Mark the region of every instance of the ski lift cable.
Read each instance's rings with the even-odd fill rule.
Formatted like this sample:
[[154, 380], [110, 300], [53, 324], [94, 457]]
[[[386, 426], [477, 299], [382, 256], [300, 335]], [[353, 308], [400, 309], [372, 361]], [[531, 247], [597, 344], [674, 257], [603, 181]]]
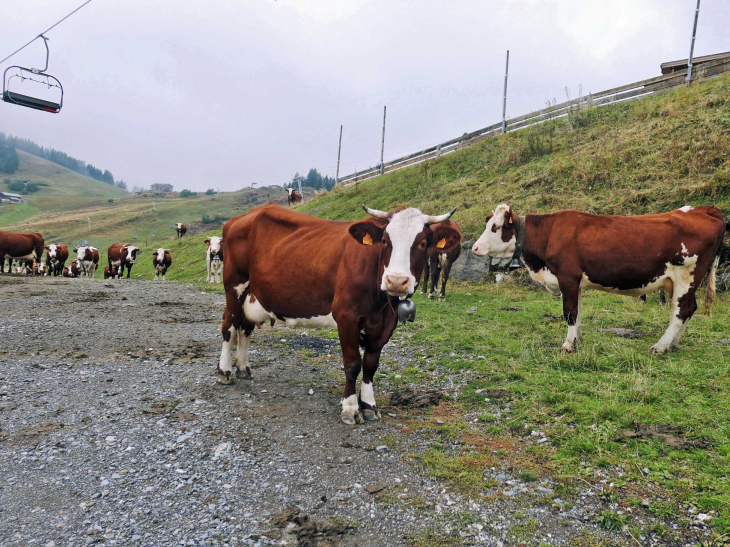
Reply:
[[94, 0], [88, 0], [43, 32], [39, 34], [27, 43], [9, 55], [1, 61], [0, 60], [0, 65], [9, 59], [32, 43], [39, 38], [43, 37], [43, 35], [47, 33], [54, 28], [67, 19], [72, 15], [77, 12], [88, 4]]

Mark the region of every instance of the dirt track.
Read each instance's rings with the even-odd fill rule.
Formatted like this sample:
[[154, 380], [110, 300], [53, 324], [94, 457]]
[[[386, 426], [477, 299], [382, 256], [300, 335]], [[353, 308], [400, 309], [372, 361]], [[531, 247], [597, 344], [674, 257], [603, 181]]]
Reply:
[[[404, 435], [396, 417], [352, 428], [340, 423], [338, 403], [342, 384], [338, 343], [306, 331], [281, 328], [257, 331], [252, 340], [253, 380], [226, 387], [216, 385], [211, 374], [220, 352], [219, 322], [224, 297], [173, 283], [61, 279], [29, 279], [1, 276], [0, 289], [0, 544], [5, 545], [281, 545], [404, 545], [432, 533], [453, 538], [465, 545], [515, 545], [511, 515], [517, 508], [540, 524], [524, 544], [561, 544], [587, 529], [590, 510], [577, 504], [571, 513], [558, 513], [549, 500], [531, 503], [552, 492], [548, 483], [529, 485], [530, 505], [506, 498], [497, 503], [464, 499], [422, 473], [393, 446], [407, 446], [418, 453], [426, 446], [416, 435], [402, 442], [391, 442]], [[409, 358], [392, 345], [383, 361], [391, 372]], [[519, 496], [528, 489], [496, 470], [485, 469]], [[301, 352], [309, 355], [303, 366]]]

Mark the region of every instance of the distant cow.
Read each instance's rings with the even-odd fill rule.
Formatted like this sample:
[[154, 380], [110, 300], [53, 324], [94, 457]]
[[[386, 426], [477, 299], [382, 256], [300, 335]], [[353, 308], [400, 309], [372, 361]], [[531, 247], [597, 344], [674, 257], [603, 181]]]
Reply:
[[177, 223], [176, 226], [177, 235], [178, 239], [182, 238], [186, 233], [187, 231], [187, 227], [186, 225], [181, 223]]
[[[290, 210], [274, 204], [265, 204], [227, 222], [223, 228], [224, 280], [226, 303], [222, 327], [223, 345], [216, 377], [220, 384], [232, 384], [236, 377], [251, 377], [248, 353], [249, 338], [255, 327], [279, 321], [291, 326], [338, 328], [346, 379], [342, 401], [341, 421], [350, 425], [380, 418], [372, 384], [382, 350], [396, 328], [401, 301], [413, 294], [426, 262], [428, 247], [434, 236], [429, 226], [447, 220], [455, 211], [439, 216], [429, 216], [413, 208], [387, 212], [364, 208], [373, 217], [356, 222], [327, 221]], [[444, 225], [442, 235], [447, 240], [443, 249], [446, 253], [459, 244], [460, 237], [456, 231]], [[356, 392], [356, 382], [362, 369], [363, 375], [359, 398]], [[234, 343], [238, 345], [234, 365], [229, 351]]]
[[220, 278], [223, 271], [223, 254], [221, 245], [222, 241], [222, 237], [212, 237], [205, 240], [207, 246], [206, 255], [207, 283], [220, 283]]
[[69, 255], [69, 252], [67, 246], [62, 244], [52, 244], [45, 246], [46, 252], [46, 265], [49, 275], [57, 276], [61, 275], [64, 267]]
[[33, 266], [34, 275], [39, 276], [44, 276], [49, 275], [47, 266], [45, 262], [38, 262]]
[[288, 193], [288, 203], [290, 206], [297, 203], [301, 203], [302, 201], [302, 195], [297, 191], [292, 188], [285, 189]]
[[160, 247], [153, 255], [153, 265], [155, 272], [155, 281], [160, 279], [165, 280], [166, 272], [171, 264], [171, 256], [169, 250]]
[[63, 272], [63, 277], [77, 278], [81, 276], [82, 272], [82, 266], [78, 260], [71, 263], [68, 267], [64, 267]]
[[83, 246], [72, 250], [77, 253], [77, 261], [79, 262], [82, 269], [82, 273], [88, 278], [89, 277], [93, 278], [99, 262], [100, 257], [98, 249], [92, 246]]
[[639, 296], [663, 287], [671, 297], [671, 320], [666, 332], [651, 349], [653, 353], [664, 353], [677, 346], [691, 317], [697, 308], [695, 293], [705, 275], [709, 272], [705, 306], [708, 316], [715, 294], [715, 274], [719, 259], [718, 254], [726, 228], [726, 223], [719, 209], [710, 206], [698, 207], [685, 206], [669, 213], [639, 216], [602, 216], [573, 211], [517, 216], [508, 205], [502, 204], [486, 220], [486, 229], [472, 249], [475, 254], [504, 258], [521, 256], [532, 278], [545, 286], [552, 295], [562, 294], [564, 315], [570, 328], [562, 349], [572, 352], [581, 333], [581, 291], [585, 287], [632, 296]]
[[12, 273], [12, 259], [31, 261], [31, 272], [33, 262], [40, 262], [44, 249], [44, 239], [39, 233], [17, 233], [0, 231], [0, 273], [4, 273], [4, 266], [6, 259], [10, 262], [10, 268], [7, 273]]
[[124, 274], [124, 268], [127, 267], [127, 279], [129, 279], [131, 271], [131, 267], [134, 265], [139, 248], [129, 244], [125, 244], [123, 245], [116, 243], [108, 247], [108, 263], [110, 267], [116, 267], [118, 280], [122, 278]]
[[[433, 233], [433, 240], [429, 246], [428, 251], [428, 260], [426, 264], [423, 279], [422, 294], [428, 293], [428, 298], [431, 299], [436, 296], [437, 287], [440, 275], [441, 279], [441, 289], [439, 297], [439, 301], [445, 301], [445, 286], [448, 281], [450, 272], [452, 265], [458, 258], [461, 252], [461, 234], [459, 226], [455, 221], [448, 220], [444, 223], [435, 224], [430, 227]], [[442, 251], [445, 247], [447, 240], [446, 234], [442, 235], [440, 229], [442, 225], [449, 226], [449, 234], [453, 230], [458, 233], [459, 244], [447, 252]], [[429, 272], [430, 274], [430, 292], [428, 287], [429, 283]]]
[[104, 269], [104, 279], [112, 278], [117, 276], [117, 269], [115, 266], [111, 266], [107, 265]]

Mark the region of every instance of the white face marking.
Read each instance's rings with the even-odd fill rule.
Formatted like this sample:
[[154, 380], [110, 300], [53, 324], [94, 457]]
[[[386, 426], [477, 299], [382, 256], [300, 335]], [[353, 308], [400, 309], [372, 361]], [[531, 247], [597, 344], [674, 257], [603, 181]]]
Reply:
[[686, 205], [682, 207], [677, 210], [687, 213], [695, 208], [692, 206]]
[[374, 391], [372, 383], [368, 383], [362, 382], [361, 384], [360, 397], [361, 401], [371, 406], [375, 407], [376, 405], [374, 395]]
[[385, 229], [390, 238], [392, 249], [390, 260], [384, 270], [381, 282], [381, 290], [386, 291], [386, 277], [408, 277], [406, 288], [407, 294], [414, 294], [416, 280], [411, 271], [411, 248], [416, 238], [424, 228], [429, 217], [416, 209], [406, 209], [393, 215]]
[[[488, 255], [495, 258], [508, 258], [513, 256], [516, 244], [516, 235], [506, 242], [502, 241], [502, 229], [506, 213], [509, 211], [509, 206], [505, 204], [501, 204], [493, 211], [493, 215], [486, 224], [486, 228], [475, 244], [473, 245], [472, 250], [477, 256], [484, 256]], [[495, 226], [497, 227], [496, 231], [492, 231]]]
[[54, 263], [56, 258], [58, 248], [56, 244], [52, 244], [48, 246], [48, 255], [52, 260]]
[[293, 191], [293, 188], [288, 188], [287, 191], [289, 196], [291, 196]]
[[130, 245], [124, 246], [127, 250], [127, 261], [130, 265], [135, 263], [135, 259], [133, 254], [132, 253], [139, 250], [137, 247]]
[[157, 251], [157, 264], [161, 266], [163, 265], [165, 256], [165, 249], [163, 248], [158, 248]]
[[77, 260], [82, 260], [84, 259], [87, 247], [83, 246], [85, 247], [79, 247], [77, 250]]
[[182, 225], [181, 223], [177, 223], [177, 229], [181, 229]]
[[221, 237], [213, 237], [209, 238], [210, 243], [208, 247], [208, 254], [209, 256], [217, 254], [220, 250], [220, 247], [222, 239]]

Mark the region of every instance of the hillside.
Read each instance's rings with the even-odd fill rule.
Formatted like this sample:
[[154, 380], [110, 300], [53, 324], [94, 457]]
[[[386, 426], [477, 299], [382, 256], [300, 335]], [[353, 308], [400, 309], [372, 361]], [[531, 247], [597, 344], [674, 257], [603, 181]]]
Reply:
[[570, 208], [604, 214], [638, 214], [670, 210], [684, 205], [715, 204], [730, 215], [730, 74], [665, 94], [626, 103], [580, 111], [567, 118], [556, 120], [495, 138], [489, 138], [449, 155], [332, 192], [302, 205], [299, 210], [325, 218], [344, 220], [363, 218], [361, 204], [389, 211], [400, 205], [416, 206], [429, 213], [442, 213], [458, 205], [457, 219], [468, 238], [475, 238], [482, 230], [485, 216], [499, 203], [511, 203], [517, 213], [544, 212]]
[[82, 206], [94, 206], [105, 202], [109, 199], [123, 198], [129, 195], [126, 191], [111, 185], [96, 180], [34, 155], [18, 150], [20, 162], [18, 170], [12, 174], [0, 173], [0, 191], [9, 191], [3, 180], [31, 180], [43, 183], [39, 191], [23, 196], [27, 203], [0, 207], [0, 226], [10, 225], [37, 214], [43, 213], [75, 210]]

